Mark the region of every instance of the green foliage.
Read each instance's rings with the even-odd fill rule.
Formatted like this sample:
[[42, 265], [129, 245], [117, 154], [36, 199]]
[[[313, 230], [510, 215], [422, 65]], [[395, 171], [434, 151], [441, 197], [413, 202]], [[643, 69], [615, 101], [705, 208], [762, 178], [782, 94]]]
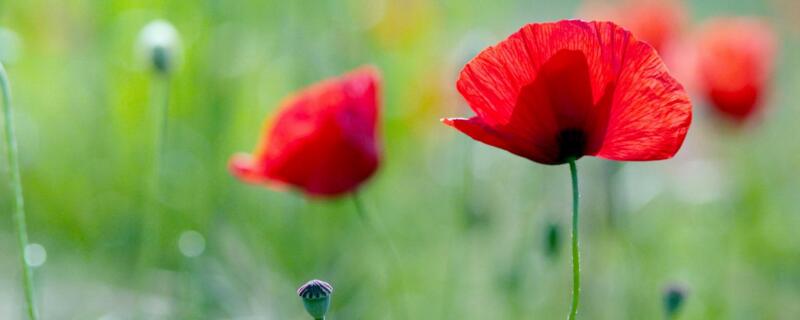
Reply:
[[[570, 254], [551, 255], [544, 249], [566, 243], [571, 201], [567, 166], [543, 167], [473, 142], [437, 122], [440, 117], [471, 114], [456, 93], [454, 81], [464, 59], [463, 39], [502, 38], [527, 22], [571, 18], [578, 2], [447, 0], [154, 1], [0, 1], [0, 25], [19, 34], [22, 48], [16, 60], [6, 65], [14, 87], [18, 135], [31, 241], [47, 248], [47, 263], [35, 269], [44, 319], [113, 319], [141, 315], [148, 319], [227, 319], [238, 318], [301, 319], [307, 316], [293, 290], [305, 280], [318, 277], [336, 284], [336, 297], [327, 316], [332, 319], [559, 319], [570, 309]], [[581, 158], [583, 289], [579, 319], [656, 319], [663, 315], [662, 288], [672, 280], [687, 284], [692, 293], [682, 305], [681, 319], [790, 319], [800, 313], [800, 216], [797, 129], [797, 66], [782, 63], [762, 121], [736, 131], [723, 128], [706, 116], [702, 99], [693, 97], [697, 114], [686, 145], [677, 158], [664, 162], [624, 164], [605, 179], [609, 167], [601, 159]], [[230, 155], [253, 148], [264, 122], [286, 95], [303, 86], [363, 64], [374, 64], [383, 71], [385, 161], [377, 176], [361, 191], [366, 210], [397, 247], [398, 264], [374, 230], [360, 220], [350, 199], [312, 201], [292, 192], [279, 192], [238, 182], [226, 172]], [[169, 125], [164, 144], [157, 233], [141, 234], [148, 205], [148, 183], [154, 160], [153, 73], [135, 57], [139, 30], [153, 19], [168, 19], [182, 35], [183, 57], [170, 76]], [[11, 191], [1, 183], [0, 200], [0, 296], [0, 319], [18, 319], [22, 311], [11, 216]], [[795, 22], [767, 3], [734, 4], [731, 12], [775, 15], [779, 30], [789, 30]], [[727, 12], [727, 1], [697, 1], [690, 6], [696, 19]], [[785, 33], [782, 62], [797, 56], [797, 38]], [[136, 262], [144, 237], [150, 237], [157, 249], [145, 263]], [[544, 234], [551, 223], [561, 226], [561, 238]]]

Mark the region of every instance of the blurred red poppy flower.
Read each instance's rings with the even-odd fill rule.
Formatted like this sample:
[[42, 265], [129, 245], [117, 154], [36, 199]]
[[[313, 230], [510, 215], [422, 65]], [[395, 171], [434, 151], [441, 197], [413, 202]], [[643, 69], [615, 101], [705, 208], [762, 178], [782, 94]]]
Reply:
[[589, 155], [613, 160], [640, 161], [665, 159], [673, 156], [682, 144], [691, 121], [691, 104], [684, 89], [669, 73], [653, 47], [634, 38], [631, 33], [610, 22], [561, 21], [553, 23], [529, 24], [498, 44], [485, 50], [465, 66], [457, 83], [457, 88], [477, 115], [469, 119], [457, 118], [443, 119], [445, 123], [480, 141], [543, 164], [562, 164], [569, 159]]
[[252, 155], [238, 154], [232, 158], [229, 165], [232, 173], [245, 182], [266, 184], [272, 186], [293, 186], [312, 196], [331, 197], [354, 191], [377, 170], [380, 160], [380, 144], [378, 140], [379, 96], [380, 82], [378, 71], [371, 67], [364, 67], [340, 77], [326, 80], [301, 91], [284, 102], [273, 123], [268, 129]]
[[771, 28], [764, 23], [752, 18], [719, 18], [708, 22], [702, 27], [696, 39], [697, 55], [698, 85], [716, 111], [737, 121], [742, 121], [750, 117], [758, 108], [768, 85], [773, 68], [776, 51], [776, 37]]
[[595, 1], [585, 1], [578, 15], [592, 19], [610, 20], [629, 30], [639, 39], [652, 45], [661, 54], [678, 39], [686, 22], [686, 10], [679, 0], [628, 0], [613, 6], [608, 4]]

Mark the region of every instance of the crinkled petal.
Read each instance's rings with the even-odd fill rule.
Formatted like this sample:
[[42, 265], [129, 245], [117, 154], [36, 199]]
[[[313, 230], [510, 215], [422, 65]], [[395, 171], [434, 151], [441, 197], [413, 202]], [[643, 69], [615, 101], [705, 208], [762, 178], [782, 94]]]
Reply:
[[668, 72], [666, 67], [652, 47], [642, 42], [638, 42], [631, 45], [625, 53], [626, 57], [625, 67], [621, 71], [611, 106], [604, 141], [596, 156], [612, 160], [631, 161], [643, 161], [667, 159], [674, 156], [683, 142], [692, 119], [691, 106], [688, 96], [683, 88]]
[[530, 24], [525, 26], [505, 40], [496, 45], [485, 50], [463, 68], [456, 86], [475, 113], [492, 126], [509, 122], [521, 90], [535, 80], [541, 67], [559, 52], [566, 50], [582, 52], [586, 58], [590, 76], [593, 101], [598, 102], [606, 90], [606, 86], [614, 81], [622, 67], [625, 49], [632, 38], [630, 33], [609, 22], [588, 22], [569, 20], [552, 23]]

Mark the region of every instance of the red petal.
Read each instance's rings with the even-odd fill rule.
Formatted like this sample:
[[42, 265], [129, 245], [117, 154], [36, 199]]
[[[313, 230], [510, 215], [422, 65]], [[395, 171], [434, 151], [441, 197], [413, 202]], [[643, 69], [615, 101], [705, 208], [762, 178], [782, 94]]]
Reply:
[[229, 169], [233, 175], [242, 180], [249, 183], [257, 183], [261, 181], [261, 174], [258, 170], [258, 168], [254, 162], [252, 156], [248, 154], [243, 154], [239, 153], [241, 154], [236, 154], [230, 159], [229, 164]]
[[606, 86], [615, 80], [623, 63], [623, 51], [631, 39], [630, 33], [610, 23], [573, 21], [561, 21], [554, 23], [530, 24], [497, 45], [485, 50], [462, 70], [457, 86], [476, 114], [492, 125], [508, 123], [521, 89], [534, 81], [541, 66], [546, 63], [557, 53], [563, 50], [579, 51], [584, 53], [592, 82], [592, 101], [597, 102], [606, 90]]
[[670, 76], [666, 67], [652, 47], [642, 42], [630, 44], [625, 52], [625, 66], [621, 71], [611, 105], [605, 139], [602, 148], [597, 152], [596, 156], [612, 160], [639, 161], [658, 160], [673, 157], [683, 143], [691, 121], [691, 104], [686, 93], [680, 84]]
[[557, 154], [557, 145], [551, 144], [542, 144], [538, 145], [531, 141], [527, 141], [525, 137], [508, 136], [504, 133], [499, 132], [495, 130], [478, 117], [474, 117], [469, 119], [459, 118], [450, 118], [442, 119], [442, 122], [466, 134], [476, 140], [492, 146], [506, 150], [515, 154], [541, 163], [552, 164], [558, 163], [558, 159], [550, 155]]
[[517, 137], [517, 140], [525, 141], [523, 145], [528, 151], [524, 156], [534, 161], [549, 164], [563, 163], [564, 155], [556, 138], [564, 130], [576, 129], [587, 134], [592, 131], [591, 126], [594, 112], [591, 83], [589, 76], [589, 68], [584, 55], [581, 51], [562, 50], [549, 59], [538, 71], [536, 80], [522, 88], [508, 124], [498, 126], [498, 130]]
[[[596, 109], [604, 112], [605, 108], [593, 108], [591, 81], [589, 77], [589, 68], [584, 55], [581, 51], [562, 50], [549, 59], [538, 71], [535, 81], [522, 87], [517, 98], [511, 115], [506, 123], [497, 124], [493, 127], [478, 117], [467, 119], [446, 119], [444, 123], [450, 125], [477, 140], [506, 150], [540, 163], [549, 164], [562, 163], [564, 159], [556, 138], [563, 129], [579, 129], [588, 133], [595, 132], [592, 119]], [[592, 145], [592, 150], [596, 150], [600, 143]]]

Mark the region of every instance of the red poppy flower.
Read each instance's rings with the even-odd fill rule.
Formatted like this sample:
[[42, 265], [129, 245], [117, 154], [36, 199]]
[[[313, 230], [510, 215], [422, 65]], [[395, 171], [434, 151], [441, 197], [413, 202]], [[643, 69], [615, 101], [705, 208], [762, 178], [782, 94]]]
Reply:
[[671, 158], [682, 144], [691, 121], [691, 104], [683, 88], [669, 73], [653, 47], [634, 38], [631, 33], [609, 22], [561, 21], [553, 23], [529, 24], [500, 43], [483, 51], [462, 70], [457, 87], [477, 116], [469, 119], [444, 119], [445, 123], [480, 141], [543, 164], [562, 164], [569, 159], [589, 155], [614, 160], [641, 161]]
[[300, 91], [284, 102], [272, 126], [268, 129], [253, 155], [237, 154], [230, 160], [230, 169], [234, 175], [246, 182], [267, 184], [274, 186], [288, 185], [296, 187], [313, 196], [334, 196], [353, 191], [377, 170], [380, 160], [380, 147], [377, 138], [377, 123], [379, 115], [379, 78], [377, 70], [368, 66], [336, 78], [327, 80]]
[[738, 121], [745, 120], [757, 110], [768, 84], [773, 68], [774, 58], [776, 51], [776, 38], [772, 30], [766, 25], [758, 20], [746, 18], [721, 18], [709, 22], [702, 28], [697, 39], [697, 59], [699, 74], [699, 85], [716, 111]]

